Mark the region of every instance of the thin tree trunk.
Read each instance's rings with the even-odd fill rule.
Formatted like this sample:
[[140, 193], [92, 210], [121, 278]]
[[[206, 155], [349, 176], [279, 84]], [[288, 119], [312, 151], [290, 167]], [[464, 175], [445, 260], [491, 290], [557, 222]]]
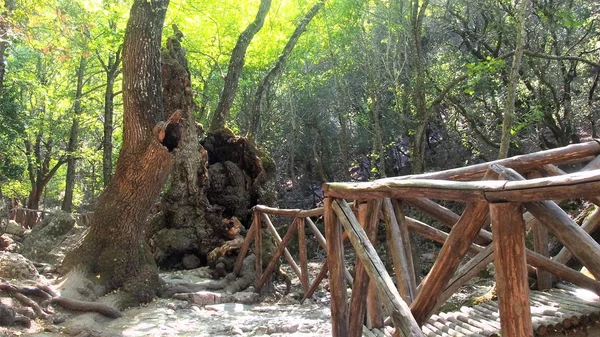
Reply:
[[516, 21], [517, 29], [516, 47], [512, 65], [509, 75], [507, 90], [506, 104], [505, 109], [502, 128], [502, 135], [498, 157], [499, 159], [506, 158], [508, 155], [511, 139], [512, 122], [514, 118], [516, 91], [516, 86], [519, 79], [519, 70], [524, 47], [523, 43], [524, 29], [524, 16], [527, 6], [527, 0], [521, 0], [518, 4], [518, 9]]
[[75, 183], [76, 159], [75, 152], [78, 146], [79, 126], [79, 117], [81, 113], [81, 102], [83, 90], [84, 77], [86, 65], [86, 58], [82, 55], [80, 59], [80, 63], [77, 72], [77, 82], [76, 95], [74, 105], [74, 113], [67, 150], [68, 155], [66, 180], [65, 193], [61, 207], [62, 211], [70, 213], [72, 210], [73, 198]]
[[76, 268], [103, 285], [103, 291], [108, 292], [119, 288], [130, 296], [123, 299], [129, 302], [117, 305], [126, 305], [149, 301], [155, 296], [160, 284], [156, 264], [144, 239], [149, 211], [159, 195], [166, 181], [174, 158], [158, 140], [160, 121], [165, 120], [161, 81], [161, 34], [169, 0], [134, 0], [126, 30], [123, 54], [123, 78], [124, 124], [123, 145], [118, 159], [114, 176], [99, 198], [97, 206], [91, 221], [89, 231], [78, 247], [68, 253], [63, 262], [63, 272]]
[[107, 186], [112, 176], [113, 168], [113, 129], [114, 101], [114, 84], [119, 73], [119, 69], [121, 61], [121, 47], [119, 47], [115, 54], [110, 56], [106, 64], [99, 58], [102, 65], [105, 71], [107, 84], [105, 88], [104, 103], [103, 145], [103, 164], [102, 168], [103, 176], [103, 183], [105, 188]]
[[255, 98], [251, 107], [251, 123], [247, 135], [248, 138], [255, 140], [260, 136], [260, 124], [264, 101], [267, 94], [276, 78], [280, 75], [284, 68], [288, 58], [300, 37], [308, 25], [324, 5], [324, 1], [322, 0], [311, 7], [310, 9], [300, 21], [287, 43], [275, 64], [263, 79], [259, 85], [255, 94]]
[[429, 1], [424, 0], [419, 7], [419, 0], [413, 0], [411, 11], [411, 26], [413, 50], [414, 51], [413, 62], [415, 74], [415, 81], [413, 93], [413, 97], [416, 113], [416, 127], [412, 151], [412, 171], [416, 174], [424, 172], [425, 139], [430, 117], [430, 113], [426, 106], [425, 69], [425, 57], [422, 45], [422, 28], [423, 20]]
[[232, 52], [227, 74], [224, 81], [224, 85], [219, 102], [209, 127], [209, 131], [212, 132], [224, 128], [230, 116], [230, 110], [237, 92], [239, 78], [244, 65], [246, 51], [255, 34], [262, 28], [266, 16], [269, 11], [271, 4], [271, 0], [261, 0], [257, 14], [254, 20], [239, 37], [235, 47]]
[[9, 44], [10, 40], [7, 36], [9, 29], [9, 23], [8, 19], [16, 6], [15, 0], [4, 0], [4, 4], [5, 10], [0, 16], [0, 95], [3, 93], [5, 73], [6, 69], [6, 62], [5, 58], [6, 50]]

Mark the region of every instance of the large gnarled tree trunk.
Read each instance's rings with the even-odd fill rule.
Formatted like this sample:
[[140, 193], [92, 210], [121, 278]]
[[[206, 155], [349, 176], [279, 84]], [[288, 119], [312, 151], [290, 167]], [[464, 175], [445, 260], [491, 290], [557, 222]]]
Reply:
[[135, 0], [126, 30], [123, 55], [123, 76], [124, 124], [123, 145], [116, 166], [115, 174], [100, 197], [87, 235], [78, 247], [67, 255], [63, 263], [64, 270], [79, 270], [100, 281], [106, 292], [119, 288], [132, 296], [131, 300], [148, 301], [155, 296], [159, 285], [158, 270], [144, 239], [149, 211], [166, 181], [173, 163], [173, 156], [161, 145], [152, 131], [154, 126], [164, 118], [161, 77], [160, 42], [168, 0]]

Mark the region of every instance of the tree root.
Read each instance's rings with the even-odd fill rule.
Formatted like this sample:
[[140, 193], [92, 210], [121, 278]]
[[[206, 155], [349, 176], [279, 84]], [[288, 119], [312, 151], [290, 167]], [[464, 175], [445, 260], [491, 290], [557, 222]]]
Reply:
[[5, 281], [0, 283], [0, 291], [6, 293], [25, 306], [24, 307], [15, 309], [11, 308], [16, 313], [10, 321], [10, 325], [15, 324], [20, 324], [28, 327], [31, 323], [31, 319], [40, 318], [46, 320], [55, 312], [51, 304], [59, 305], [67, 309], [78, 311], [92, 312], [96, 312], [111, 318], [117, 318], [122, 316], [121, 311], [102, 303], [81, 301], [58, 296], [56, 291], [47, 285], [39, 284], [32, 286], [20, 286]]
[[122, 313], [118, 310], [103, 303], [95, 302], [83, 301], [61, 297], [56, 297], [51, 299], [51, 303], [59, 305], [67, 309], [78, 311], [91, 312], [96, 312], [101, 314], [110, 318], [117, 318], [122, 317]]

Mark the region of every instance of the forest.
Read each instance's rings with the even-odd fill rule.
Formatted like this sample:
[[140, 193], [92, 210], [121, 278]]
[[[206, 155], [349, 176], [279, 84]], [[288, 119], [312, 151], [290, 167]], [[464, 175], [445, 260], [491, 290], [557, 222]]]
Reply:
[[[448, 168], [575, 143], [598, 135], [599, 7], [594, 1], [363, 1], [359, 0], [305, 1], [251, 1], [225, 2], [183, 0], [170, 2], [164, 23], [163, 41], [177, 29], [188, 58], [195, 117], [207, 133], [225, 124], [235, 134], [247, 137], [273, 157], [276, 169], [281, 207], [306, 206], [318, 199], [320, 182], [361, 180]], [[82, 213], [92, 211], [101, 191], [111, 178], [123, 137], [122, 56], [124, 31], [131, 3], [123, 1], [35, 1], [3, 0], [0, 27], [0, 184], [3, 197], [11, 202], [6, 206], [48, 210], [59, 209]], [[233, 55], [238, 37], [261, 14], [265, 23], [255, 31], [235, 68]]]
[[[235, 290], [244, 290], [257, 276], [246, 267], [282, 273], [269, 258], [275, 254], [276, 230], [260, 239], [263, 231], [255, 228], [254, 263], [231, 255], [240, 248], [258, 214], [256, 206], [306, 210], [323, 205], [322, 183], [364, 181], [450, 169], [586, 142], [598, 137], [600, 112], [600, 3], [587, 0], [452, 0], [255, 0], [251, 1], [177, 0], [0, 0], [0, 235], [16, 222], [23, 244], [11, 242], [12, 236], [0, 236], [0, 249], [18, 251], [73, 282], [49, 300], [70, 308], [83, 306], [67, 298], [92, 300], [114, 295], [114, 308], [121, 309], [177, 293], [167, 289], [158, 271], [194, 269], [208, 265], [217, 280], [237, 268], [245, 283]], [[48, 241], [53, 234], [79, 229], [77, 239], [67, 244]], [[43, 255], [57, 246], [69, 248], [58, 260]], [[92, 305], [109, 317], [120, 313]], [[91, 290], [82, 293], [81, 281]]]

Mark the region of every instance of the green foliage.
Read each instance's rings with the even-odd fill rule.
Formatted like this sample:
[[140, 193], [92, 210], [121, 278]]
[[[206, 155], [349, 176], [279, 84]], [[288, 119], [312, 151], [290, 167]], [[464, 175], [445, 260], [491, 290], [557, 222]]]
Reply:
[[[359, 158], [370, 158], [372, 176], [405, 173], [396, 150], [400, 144], [413, 143], [420, 123], [414, 95], [417, 65], [423, 66], [426, 109], [432, 118], [428, 128], [427, 158], [433, 169], [462, 165], [474, 160], [494, 158], [499, 143], [507, 79], [515, 41], [514, 8], [508, 2], [463, 0], [431, 3], [424, 15], [422, 35], [423, 60], [416, 64], [412, 38], [410, 8], [413, 2], [391, 1], [331, 0], [311, 22], [297, 44], [281, 75], [267, 93], [261, 124], [264, 131], [257, 145], [265, 147], [272, 155], [282, 180], [318, 182], [318, 165], [322, 165], [331, 180], [345, 179], [348, 168], [341, 161], [346, 154], [349, 162], [360, 163]], [[10, 15], [11, 39], [6, 55], [7, 70], [0, 106], [0, 177], [5, 195], [25, 197], [30, 186], [27, 163], [38, 165], [35, 158], [25, 156], [25, 144], [40, 138], [44, 144], [52, 143], [51, 164], [64, 157], [73, 118], [79, 119], [81, 137], [75, 155], [79, 158], [75, 196], [77, 204], [90, 205], [101, 190], [101, 152], [105, 75], [103, 67], [120, 47], [131, 2], [111, 0], [41, 1], [21, 1]], [[592, 127], [593, 111], [598, 109], [598, 91], [588, 100], [596, 71], [581, 62], [524, 55], [517, 92], [516, 119], [512, 129], [519, 152], [566, 144]], [[172, 0], [169, 6], [163, 37], [171, 36], [174, 23], [183, 32], [196, 103], [203, 112], [200, 121], [206, 126], [219, 100], [232, 49], [241, 31], [254, 19], [259, 1]], [[539, 2], [529, 8], [525, 39], [529, 51], [558, 58], [568, 55], [593, 59], [600, 33], [594, 25], [599, 18], [593, 1], [578, 0], [547, 5]], [[258, 84], [273, 65], [301, 17], [316, 1], [275, 0], [264, 26], [250, 44], [228, 126], [238, 135], [245, 135], [251, 119], [249, 108]], [[76, 73], [81, 57], [87, 58], [81, 115], [74, 116]], [[65, 174], [63, 167], [47, 185], [47, 205], [58, 205]], [[122, 136], [122, 98], [118, 94], [115, 103], [114, 152], [118, 153]], [[384, 154], [376, 150], [375, 132], [381, 133]], [[466, 79], [447, 89], [454, 79], [465, 73]], [[387, 172], [381, 172], [376, 162], [384, 161]], [[380, 117], [379, 131], [375, 126], [374, 112]], [[119, 76], [114, 90], [122, 90]], [[349, 147], [343, 151], [344, 133]]]

